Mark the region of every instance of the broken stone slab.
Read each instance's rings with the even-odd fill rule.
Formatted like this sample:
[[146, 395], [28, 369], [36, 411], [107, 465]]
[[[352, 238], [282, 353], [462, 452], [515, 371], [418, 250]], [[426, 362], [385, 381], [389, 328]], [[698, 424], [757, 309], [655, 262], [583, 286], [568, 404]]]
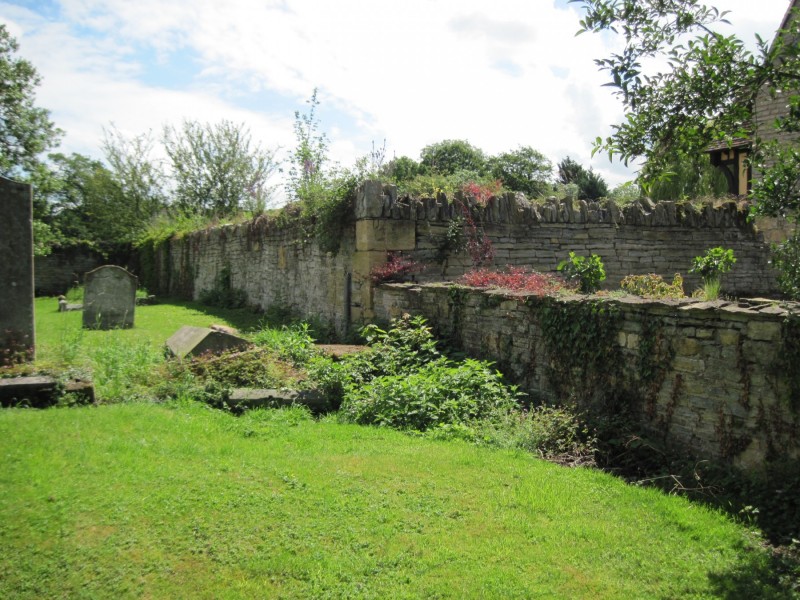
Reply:
[[57, 405], [66, 393], [72, 393], [75, 404], [86, 404], [93, 403], [95, 399], [93, 383], [80, 380], [71, 380], [61, 386], [56, 378], [42, 375], [0, 379], [0, 406], [7, 407], [22, 407], [45, 408]]
[[59, 312], [64, 312], [79, 311], [83, 309], [83, 304], [69, 304], [66, 299], [63, 295], [58, 297], [58, 302]]
[[271, 408], [285, 407], [299, 404], [305, 406], [315, 413], [327, 412], [332, 408], [327, 396], [316, 390], [301, 390], [237, 388], [231, 391], [229, 405], [234, 409]]
[[217, 354], [228, 351], [243, 350], [251, 346], [250, 342], [239, 336], [226, 332], [203, 327], [183, 326], [166, 341], [167, 348], [172, 355], [181, 358], [188, 356], [199, 356], [206, 353]]

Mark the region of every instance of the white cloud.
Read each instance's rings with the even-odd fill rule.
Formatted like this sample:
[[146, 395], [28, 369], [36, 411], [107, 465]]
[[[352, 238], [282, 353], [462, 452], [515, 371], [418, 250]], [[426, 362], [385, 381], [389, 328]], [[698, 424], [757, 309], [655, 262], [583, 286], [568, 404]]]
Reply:
[[[332, 132], [331, 154], [346, 165], [369, 149], [371, 141], [388, 140], [388, 151], [416, 157], [424, 145], [447, 138], [465, 138], [491, 154], [529, 144], [556, 161], [568, 155], [601, 171], [614, 184], [632, 176], [601, 157], [590, 158], [591, 140], [610, 131], [610, 125], [621, 119], [621, 109], [592, 60], [609, 53], [608, 37], [593, 35], [574, 36], [579, 18], [575, 5], [557, 9], [554, 1], [498, 0], [490, 4], [477, 0], [387, 0], [287, 1], [213, 0], [59, 0], [60, 11], [43, 12], [0, 2], [0, 21], [9, 22], [22, 45], [22, 55], [32, 60], [44, 77], [39, 103], [51, 109], [56, 123], [67, 131], [63, 148], [97, 155], [102, 127], [113, 121], [124, 131], [135, 133], [187, 118], [214, 121], [224, 118], [247, 122], [255, 135], [269, 145], [293, 145], [292, 112], [319, 87], [324, 115], [334, 120], [322, 123]], [[737, 30], [771, 37], [785, 10], [785, 0], [725, 0]], [[176, 53], [187, 53], [197, 61], [179, 81], [152, 83], [151, 75]], [[254, 108], [256, 98], [274, 98], [280, 105]]]

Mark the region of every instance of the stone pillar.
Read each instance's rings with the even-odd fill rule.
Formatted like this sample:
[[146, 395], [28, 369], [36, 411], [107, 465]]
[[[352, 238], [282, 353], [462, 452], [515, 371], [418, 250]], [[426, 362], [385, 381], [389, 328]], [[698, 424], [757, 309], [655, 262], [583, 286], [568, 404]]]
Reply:
[[34, 288], [32, 210], [32, 186], [0, 177], [0, 262], [0, 354], [0, 364], [33, 359], [35, 345], [34, 322]]
[[353, 267], [351, 288], [350, 315], [351, 321], [355, 323], [370, 321], [374, 318], [372, 284], [370, 273], [375, 266], [385, 263], [388, 252], [403, 251], [413, 251], [416, 246], [416, 222], [412, 219], [392, 219], [392, 205], [396, 200], [393, 188], [386, 193], [380, 181], [365, 181], [358, 190], [356, 198], [356, 251], [353, 258]]

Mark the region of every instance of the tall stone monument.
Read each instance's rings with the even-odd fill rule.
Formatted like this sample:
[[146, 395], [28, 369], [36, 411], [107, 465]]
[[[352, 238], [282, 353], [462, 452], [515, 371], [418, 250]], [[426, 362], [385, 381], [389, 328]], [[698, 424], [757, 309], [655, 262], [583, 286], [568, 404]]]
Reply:
[[135, 298], [138, 281], [136, 277], [123, 268], [109, 265], [100, 267], [85, 274], [84, 283], [83, 328], [100, 329], [132, 328], [134, 324]]
[[32, 211], [32, 186], [0, 177], [0, 365], [33, 358], [35, 345], [34, 322], [34, 289]]

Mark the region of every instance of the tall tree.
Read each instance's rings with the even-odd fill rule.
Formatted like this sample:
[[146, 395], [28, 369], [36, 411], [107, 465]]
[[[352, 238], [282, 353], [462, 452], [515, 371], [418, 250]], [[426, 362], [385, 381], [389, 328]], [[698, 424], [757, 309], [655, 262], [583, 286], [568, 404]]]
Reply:
[[521, 146], [515, 150], [502, 153], [489, 159], [489, 163], [492, 175], [502, 181], [504, 186], [511, 190], [523, 192], [533, 199], [544, 194], [551, 188], [552, 164], [542, 153], [529, 146]]
[[[772, 43], [756, 36], [756, 51], [750, 51], [738, 36], [719, 33], [718, 25], [726, 22], [726, 12], [694, 0], [570, 0], [582, 5], [586, 13], [580, 23], [581, 32], [610, 32], [623, 38], [623, 51], [594, 61], [600, 68], [608, 72], [610, 83], [622, 101], [626, 112], [625, 118], [606, 139], [597, 138], [595, 148], [626, 161], [643, 156], [651, 173], [666, 172], [676, 155], [698, 156], [710, 142], [750, 136], [758, 94], [783, 94], [789, 109], [785, 118], [776, 121], [775, 126], [785, 131], [796, 130], [800, 115], [800, 23], [798, 18], [787, 19], [788, 29], [780, 33]], [[780, 181], [767, 189], [756, 187], [753, 192], [761, 211], [776, 214], [796, 214], [799, 207], [800, 158], [796, 148], [779, 150], [762, 145], [756, 138], [755, 162], [767, 182], [772, 181], [773, 168], [777, 167]], [[652, 65], [666, 65], [660, 71]]]
[[460, 171], [467, 171], [482, 175], [488, 171], [488, 164], [486, 156], [483, 151], [464, 140], [444, 140], [424, 147], [421, 152], [421, 165], [430, 172], [434, 172], [444, 175], [450, 175]]
[[36, 88], [40, 85], [41, 79], [36, 70], [30, 62], [17, 56], [18, 44], [8, 31], [6, 25], [0, 23], [0, 175], [22, 179], [28, 179], [31, 173], [41, 164], [40, 155], [50, 148], [57, 147], [61, 133], [50, 120], [48, 111], [35, 105]]
[[244, 125], [224, 120], [215, 124], [201, 124], [195, 121], [185, 121], [180, 128], [165, 127], [163, 138], [164, 146], [172, 165], [172, 174], [175, 184], [175, 203], [183, 210], [208, 214], [229, 215], [243, 209], [253, 212], [262, 212], [270, 201], [274, 188], [268, 184], [269, 179], [279, 169], [274, 150], [261, 149], [260, 145], [253, 145], [249, 131]]
[[109, 129], [104, 129], [102, 148], [119, 195], [123, 198], [125, 203], [124, 212], [131, 236], [144, 229], [153, 218], [166, 207], [165, 176], [160, 164], [152, 156], [154, 141], [151, 132], [128, 138], [112, 125]]
[[558, 163], [558, 182], [564, 184], [574, 184], [578, 186], [578, 199], [595, 200], [609, 195], [609, 190], [605, 181], [602, 176], [591, 169], [587, 170], [579, 163], [569, 157], [567, 157]]

